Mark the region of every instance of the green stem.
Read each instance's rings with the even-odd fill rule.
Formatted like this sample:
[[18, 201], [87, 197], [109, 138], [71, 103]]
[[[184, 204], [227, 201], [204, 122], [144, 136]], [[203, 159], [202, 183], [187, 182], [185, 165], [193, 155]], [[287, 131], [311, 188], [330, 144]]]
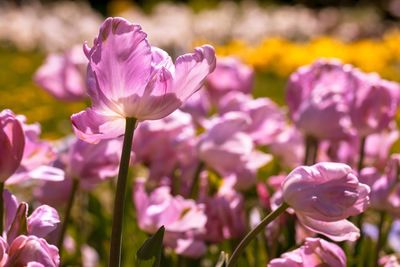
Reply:
[[232, 267], [236, 266], [237, 261], [239, 257], [246, 247], [264, 228], [281, 214], [289, 207], [286, 203], [282, 203], [277, 209], [273, 211], [269, 214], [253, 229], [244, 237], [234, 251], [228, 262], [227, 267]]
[[193, 199], [195, 199], [196, 198], [198, 194], [200, 176], [202, 169], [203, 171], [204, 166], [204, 162], [200, 161], [196, 169], [193, 179], [192, 183], [189, 190], [189, 197]]
[[72, 178], [73, 182], [70, 194], [68, 200], [64, 215], [64, 219], [61, 227], [61, 231], [57, 242], [57, 246], [59, 250], [59, 253], [60, 257], [62, 256], [63, 246], [65, 236], [68, 224], [70, 220], [73, 204], [79, 184], [79, 180], [77, 179], [73, 179]]
[[318, 139], [317, 139], [314, 137], [310, 136], [306, 136], [305, 139], [305, 152], [303, 161], [303, 165], [311, 165], [315, 164], [317, 159], [318, 153]]
[[306, 136], [305, 139], [305, 152], [303, 160], [303, 165], [308, 165], [310, 155], [311, 147], [311, 138], [308, 136]]
[[[365, 151], [366, 140], [367, 136], [360, 138], [359, 156], [357, 166], [357, 170], [359, 176], [364, 165]], [[359, 239], [357, 241], [355, 245], [354, 252], [354, 257], [355, 257], [359, 254], [361, 246], [364, 241], [364, 235], [361, 235]], [[358, 228], [362, 229], [362, 226], [364, 218], [364, 214], [360, 214], [355, 218], [355, 223]]]
[[382, 248], [383, 248], [385, 241], [384, 239], [385, 233], [384, 225], [387, 217], [387, 213], [383, 211], [381, 213], [380, 211], [379, 222], [378, 226], [379, 232], [378, 237], [374, 253], [373, 261], [372, 262], [373, 266], [378, 266], [379, 253]]
[[4, 233], [3, 232], [4, 226], [4, 201], [3, 196], [4, 186], [4, 182], [0, 182], [0, 234]]
[[366, 137], [362, 137], [360, 141], [359, 156], [357, 167], [358, 174], [360, 174], [360, 173], [362, 169], [364, 164], [365, 152], [366, 138], [368, 137], [364, 136]]
[[110, 250], [109, 267], [119, 267], [121, 262], [121, 251], [122, 237], [123, 221], [125, 204], [125, 200], [127, 181], [132, 143], [136, 120], [135, 118], [126, 118], [125, 134], [124, 136], [123, 145], [120, 163], [118, 176], [117, 185], [115, 196], [113, 217], [112, 230], [110, 245]]
[[312, 146], [313, 150], [312, 151], [312, 155], [310, 165], [316, 164], [318, 155], [318, 148], [319, 144], [318, 139], [314, 138], [312, 138]]

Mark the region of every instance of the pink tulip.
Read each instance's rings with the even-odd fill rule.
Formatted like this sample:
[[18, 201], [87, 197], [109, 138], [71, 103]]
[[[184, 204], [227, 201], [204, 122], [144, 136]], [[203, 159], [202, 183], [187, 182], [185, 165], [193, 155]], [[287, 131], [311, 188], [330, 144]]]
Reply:
[[44, 239], [33, 236], [29, 236], [21, 235], [14, 240], [11, 244], [8, 250], [8, 259], [5, 267], [26, 266], [37, 266], [54, 267], [58, 267], [60, 263], [60, 258], [58, 254], [58, 249], [54, 246], [47, 243]]
[[223, 185], [214, 197], [207, 197], [205, 200], [206, 210], [205, 210], [207, 217], [206, 231], [205, 240], [216, 243], [221, 242], [225, 240], [242, 237], [246, 231], [246, 227], [244, 203], [244, 199], [242, 195], [234, 190], [231, 186], [224, 187]]
[[268, 267], [313, 267], [324, 266], [345, 267], [347, 262], [346, 256], [344, 252], [340, 247], [333, 243], [331, 243], [319, 238], [306, 238], [304, 245], [299, 248], [289, 252], [284, 253], [280, 258], [274, 259], [270, 262], [269, 261]]
[[[373, 166], [380, 170], [384, 169], [389, 159], [390, 150], [399, 137], [399, 133], [397, 127], [391, 122], [389, 129], [385, 129], [378, 133], [369, 134], [367, 138], [366, 137], [364, 164], [366, 166]], [[360, 138], [356, 135], [349, 135], [348, 137], [341, 140], [327, 140], [320, 142], [319, 149], [319, 154], [318, 161], [325, 161], [342, 162], [354, 167], [356, 166], [358, 160], [360, 147]]]
[[174, 170], [178, 167], [186, 166], [193, 162], [197, 163], [195, 147], [196, 143], [196, 131], [193, 125], [192, 118], [188, 113], [177, 110], [163, 119], [152, 121], [147, 121], [140, 123], [135, 131], [135, 136], [132, 149], [134, 153], [136, 163], [144, 163], [149, 169], [149, 180], [158, 181], [163, 177], [168, 176], [172, 176]]
[[71, 145], [71, 147], [65, 158], [61, 160], [65, 166], [66, 176], [71, 179], [78, 179], [82, 188], [87, 190], [91, 189], [100, 183], [109, 180], [117, 175], [122, 145], [122, 141], [118, 139], [114, 140], [103, 140], [96, 144], [90, 144], [78, 139], [76, 139]]
[[369, 195], [370, 189], [368, 185], [360, 183], [350, 167], [341, 163], [322, 162], [311, 166], [302, 166], [295, 169], [288, 175], [282, 184], [283, 196], [284, 201], [295, 210], [297, 216], [303, 225], [313, 231], [327, 236], [335, 241], [341, 241], [346, 240], [355, 241], [359, 236], [359, 229], [345, 218], [357, 215], [363, 212], [367, 207], [369, 203]]
[[6, 183], [8, 185], [21, 183], [31, 179], [55, 181], [60, 181], [64, 179], [64, 173], [61, 169], [51, 166], [53, 161], [56, 159], [56, 152], [53, 146], [48, 142], [40, 139], [41, 128], [39, 124], [26, 124], [26, 117], [20, 115], [18, 117], [23, 129], [25, 137], [25, 144], [23, 156], [20, 165], [15, 174], [8, 179]]
[[188, 200], [179, 195], [173, 197], [170, 192], [170, 188], [165, 186], [159, 187], [149, 194], [146, 193], [143, 180], [137, 180], [134, 190], [134, 201], [137, 213], [138, 225], [144, 231], [151, 234], [156, 232], [157, 229], [163, 225], [165, 226], [164, 244], [168, 247], [174, 249], [177, 254], [195, 258], [199, 257], [206, 252], [206, 247], [204, 241], [199, 237], [205, 233], [205, 227], [207, 220], [204, 210], [204, 205], [200, 204], [196, 204], [193, 200]]
[[24, 202], [18, 203], [18, 201], [14, 195], [5, 190], [3, 194], [5, 201], [5, 230], [7, 234], [7, 241], [10, 245], [15, 238], [21, 234], [27, 234], [42, 238], [47, 238], [49, 234], [56, 230], [60, 222], [59, 215], [55, 209], [46, 205], [42, 205], [35, 209], [29, 217], [28, 214], [28, 204]]
[[221, 100], [219, 105], [220, 113], [224, 114], [231, 111], [238, 111], [243, 112], [249, 116], [251, 121], [249, 127], [245, 130], [252, 138], [256, 144], [265, 145], [271, 144], [284, 129], [286, 125], [286, 120], [285, 115], [274, 102], [267, 98], [262, 98], [252, 99], [252, 97], [239, 92], [231, 92], [225, 95]]
[[380, 258], [378, 262], [379, 264], [379, 266], [386, 267], [396, 267], [400, 266], [400, 263], [396, 255], [392, 254], [394, 255], [386, 255]]
[[4, 237], [0, 237], [0, 266], [4, 267], [7, 262], [8, 258], [8, 256], [7, 252], [8, 246], [7, 242], [2, 238]]
[[375, 209], [381, 210], [385, 210], [388, 204], [387, 202], [388, 198], [390, 192], [394, 186], [396, 181], [396, 178], [390, 175], [389, 176], [381, 173], [374, 167], [366, 167], [361, 170], [359, 180], [363, 183], [367, 184], [371, 188], [370, 197], [370, 206]]
[[25, 138], [21, 123], [19, 121], [15, 116], [11, 110], [3, 110], [0, 114], [0, 177], [0, 181], [4, 182], [16, 171], [20, 164], [23, 156], [25, 143]]
[[259, 203], [263, 208], [268, 210], [270, 206], [271, 193], [270, 193], [266, 184], [262, 182], [260, 182], [256, 184], [257, 195], [258, 197]]
[[207, 116], [211, 111], [211, 104], [209, 98], [208, 92], [204, 89], [201, 89], [196, 93], [191, 96], [181, 107], [180, 109], [185, 112], [190, 114], [191, 115], [194, 122], [199, 125], [203, 125], [204, 121], [205, 119], [206, 121]]
[[359, 136], [365, 136], [382, 131], [383, 129], [388, 128], [389, 124], [394, 120], [398, 105], [398, 98], [400, 87], [397, 83], [392, 82], [381, 79], [377, 73], [364, 73], [356, 69], [354, 73], [358, 80], [359, 84], [354, 92], [354, 96], [352, 102], [350, 110], [350, 114], [353, 126], [355, 127]]
[[216, 61], [214, 49], [208, 45], [197, 48], [194, 53], [181, 56], [177, 58], [175, 66], [167, 53], [159, 48], [151, 47], [139, 25], [133, 24], [121, 18], [108, 18], [103, 23], [91, 49], [86, 44], [84, 50], [89, 60], [88, 71], [88, 92], [92, 100], [92, 107], [72, 116], [72, 120], [75, 132], [83, 140], [94, 143], [102, 139], [110, 139], [124, 135], [125, 118], [134, 118], [141, 120], [156, 120], [164, 117], [180, 107], [184, 101], [201, 88], [203, 82], [207, 75], [214, 70]]
[[400, 215], [400, 183], [399, 178], [400, 158], [398, 154], [393, 154], [391, 157], [383, 174], [374, 168], [364, 168], [361, 173], [361, 177], [365, 182], [367, 184], [371, 187], [371, 207], [378, 210], [387, 212], [391, 214], [396, 217]]
[[41, 205], [35, 209], [27, 219], [27, 226], [28, 234], [37, 236], [38, 237], [44, 238], [51, 233], [58, 227], [60, 223], [60, 219], [57, 211], [53, 208], [47, 205]]
[[[365, 151], [365, 166], [374, 166], [382, 171], [385, 167], [389, 159], [390, 153], [392, 147], [399, 138], [399, 131], [394, 123], [392, 123], [387, 130], [384, 130], [379, 133], [372, 134], [368, 136], [366, 140]], [[356, 150], [359, 145], [360, 144], [356, 144]]]
[[8, 230], [14, 220], [17, 213], [18, 208], [19, 204], [17, 198], [6, 189], [3, 191], [4, 209], [4, 217], [5, 230]]
[[34, 78], [35, 82], [55, 98], [62, 101], [79, 101], [84, 99], [87, 97], [86, 90], [86, 66], [88, 62], [79, 46], [76, 46], [62, 54], [50, 54], [46, 59], [46, 61], [37, 71]]
[[304, 160], [304, 136], [300, 133], [298, 129], [291, 125], [287, 125], [272, 141], [270, 145], [270, 150], [273, 155], [278, 158], [280, 163], [284, 166], [292, 168], [302, 164]]
[[63, 204], [67, 200], [72, 188], [73, 183], [73, 179], [79, 180], [79, 187], [85, 190], [91, 190], [99, 184], [116, 176], [118, 172], [118, 167], [120, 158], [122, 143], [120, 139], [112, 140], [103, 140], [96, 144], [91, 144], [75, 138], [64, 141], [68, 148], [59, 152], [57, 160], [54, 162], [54, 166], [63, 170], [64, 175], [64, 179], [60, 181], [50, 180], [42, 182], [39, 186], [35, 188], [34, 194], [43, 203], [56, 206]]
[[99, 266], [99, 255], [95, 249], [86, 244], [85, 244], [81, 246], [82, 262], [82, 267], [94, 267]]
[[62, 181], [57, 182], [53, 181], [43, 181], [39, 186], [35, 187], [33, 193], [35, 197], [40, 203], [44, 203], [55, 207], [59, 207], [63, 205], [67, 202], [70, 195], [72, 188], [73, 184], [72, 178], [67, 177]]
[[323, 59], [317, 61], [310, 65], [304, 66], [291, 75], [287, 87], [286, 98], [289, 109], [290, 116], [298, 128], [306, 135], [312, 136], [318, 139], [341, 139], [346, 137], [351, 130], [351, 121], [348, 115], [352, 93], [356, 89], [357, 81], [353, 73], [353, 69], [350, 65], [346, 65], [334, 60]]
[[240, 62], [237, 58], [231, 57], [226, 57], [224, 58], [218, 58], [218, 59], [215, 71], [207, 78], [207, 87], [210, 97], [211, 101], [214, 103], [218, 103], [221, 98], [230, 91], [239, 91], [247, 94], [251, 93], [252, 88], [253, 86], [254, 72], [251, 67], [244, 64]]
[[324, 162], [328, 161], [345, 163], [351, 166], [355, 167], [359, 156], [359, 149], [360, 141], [358, 136], [353, 135], [341, 140], [325, 140], [319, 143], [318, 150], [318, 155], [317, 162]]
[[272, 160], [272, 156], [256, 150], [255, 145], [252, 139], [248, 134], [244, 132], [250, 124], [250, 118], [241, 112], [230, 112], [221, 117], [216, 118], [211, 124], [209, 129], [202, 135], [198, 145], [199, 158], [225, 178], [234, 180], [237, 188], [245, 189], [255, 184], [256, 180], [256, 173], [259, 168], [265, 165]]

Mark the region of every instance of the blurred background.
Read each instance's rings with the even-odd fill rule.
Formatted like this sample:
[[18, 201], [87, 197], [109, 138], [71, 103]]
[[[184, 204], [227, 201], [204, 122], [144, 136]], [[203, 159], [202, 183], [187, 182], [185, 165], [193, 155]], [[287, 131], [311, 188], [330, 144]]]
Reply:
[[71, 132], [69, 117], [72, 113], [79, 111], [89, 103], [79, 102], [64, 103], [54, 99], [34, 83], [33, 76], [38, 67], [43, 64], [47, 55], [51, 53], [62, 53], [75, 45], [81, 46], [85, 40], [91, 45], [101, 23], [106, 16], [121, 16], [133, 22], [141, 24], [152, 45], [158, 46], [166, 50], [174, 56], [191, 51], [198, 44], [209, 43], [215, 46], [219, 56], [234, 55], [257, 70], [255, 96], [269, 96], [278, 103], [283, 103], [283, 98], [286, 79], [290, 73], [300, 66], [311, 62], [320, 57], [335, 57], [357, 66], [366, 71], [374, 71], [389, 79], [400, 81], [400, 34], [399, 30], [400, 0], [368, 1], [345, 0], [261, 1], [224, 1], [206, 0], [170, 1], [148, 0], [136, 1], [120, 0], [60, 1], [41, 0], [0, 0], [0, 109], [10, 108], [16, 113], [27, 115], [29, 122], [41, 122], [45, 137], [54, 139]]

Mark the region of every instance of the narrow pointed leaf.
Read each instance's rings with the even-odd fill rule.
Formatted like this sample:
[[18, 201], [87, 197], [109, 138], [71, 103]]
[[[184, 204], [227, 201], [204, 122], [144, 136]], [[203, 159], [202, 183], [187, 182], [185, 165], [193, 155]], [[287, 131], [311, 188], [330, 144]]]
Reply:
[[154, 235], [148, 238], [139, 249], [136, 254], [137, 259], [142, 260], [149, 260], [153, 258], [154, 256], [155, 260], [153, 266], [154, 267], [160, 267], [163, 239], [165, 230], [165, 226], [161, 226]]

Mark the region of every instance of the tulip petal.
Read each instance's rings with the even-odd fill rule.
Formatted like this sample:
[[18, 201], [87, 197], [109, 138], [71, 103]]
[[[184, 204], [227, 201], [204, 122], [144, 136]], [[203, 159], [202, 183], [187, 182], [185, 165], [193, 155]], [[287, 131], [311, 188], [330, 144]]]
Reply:
[[[102, 102], [99, 93], [103, 93], [112, 102], [118, 102], [119, 100], [135, 94], [141, 95], [151, 77], [151, 63], [152, 59], [151, 52], [151, 48], [146, 39], [146, 35], [139, 25], [132, 24], [122, 18], [107, 18], [101, 26], [97, 39], [94, 41], [95, 45], [89, 53], [89, 69], [88, 73], [89, 77], [89, 95], [94, 98]], [[112, 109], [106, 102], [102, 103]]]
[[109, 116], [98, 113], [92, 109], [89, 108], [84, 111], [73, 115], [71, 118], [75, 134], [81, 139], [87, 142], [92, 143], [97, 143], [104, 139], [108, 139], [117, 138], [123, 136], [125, 129], [125, 119], [121, 117], [115, 116]]
[[200, 47], [196, 48], [194, 53], [188, 54], [183, 55], [177, 58], [176, 63], [176, 69], [174, 81], [174, 90], [179, 99], [183, 102], [188, 98], [194, 93], [200, 89], [203, 81], [207, 76], [210, 73], [214, 70], [216, 65], [215, 52], [213, 46], [205, 45]]
[[28, 232], [29, 234], [44, 238], [50, 233], [55, 230], [60, 222], [59, 215], [55, 209], [47, 205], [42, 205], [33, 211], [33, 212], [28, 218], [27, 222]]
[[28, 172], [15, 174], [8, 179], [7, 178], [6, 185], [10, 185], [17, 184], [24, 182], [30, 179], [44, 180], [49, 181], [60, 181], [64, 180], [65, 176], [65, 174], [63, 170], [55, 167], [43, 165]]
[[297, 212], [297, 216], [299, 220], [305, 227], [314, 232], [324, 235], [337, 242], [348, 240], [349, 241], [354, 241], [358, 239], [360, 235], [360, 230], [353, 224], [347, 220], [341, 220], [333, 222], [327, 222], [313, 219], [307, 216], [304, 216], [298, 213]]

